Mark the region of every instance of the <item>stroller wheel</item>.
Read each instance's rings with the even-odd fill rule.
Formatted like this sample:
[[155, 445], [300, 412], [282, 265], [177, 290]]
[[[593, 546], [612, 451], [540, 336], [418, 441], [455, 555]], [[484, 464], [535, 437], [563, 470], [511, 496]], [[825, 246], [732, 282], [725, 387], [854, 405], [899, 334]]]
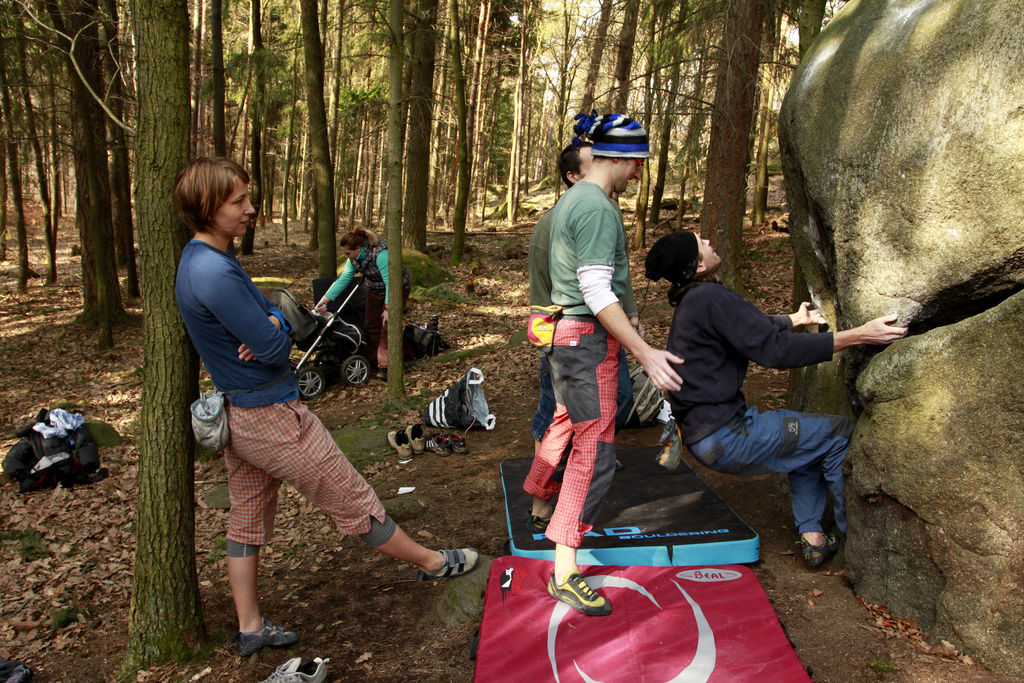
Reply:
[[298, 382], [298, 388], [301, 398], [308, 400], [320, 395], [326, 387], [326, 378], [322, 370], [317, 367], [303, 367], [298, 374], [297, 378]]
[[370, 371], [369, 364], [365, 357], [359, 354], [350, 356], [342, 363], [341, 370], [342, 379], [347, 384], [351, 386], [363, 386], [369, 381], [370, 375]]

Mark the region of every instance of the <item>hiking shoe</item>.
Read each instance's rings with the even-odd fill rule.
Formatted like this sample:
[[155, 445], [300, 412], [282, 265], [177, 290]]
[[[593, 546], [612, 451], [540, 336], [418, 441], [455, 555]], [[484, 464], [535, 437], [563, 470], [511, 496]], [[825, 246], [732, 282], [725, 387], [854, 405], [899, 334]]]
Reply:
[[464, 549], [446, 550], [439, 551], [444, 555], [444, 563], [441, 569], [436, 573], [429, 573], [422, 570], [418, 571], [418, 580], [427, 581], [442, 578], [451, 578], [463, 575], [471, 571], [475, 568], [479, 555], [477, 550], [473, 548], [462, 548]]
[[610, 602], [592, 589], [578, 572], [573, 572], [563, 584], [557, 584], [553, 574], [549, 580], [547, 587], [549, 595], [588, 616], [606, 616], [611, 614], [612, 610]]
[[247, 633], [236, 633], [233, 639], [236, 643], [239, 656], [246, 657], [255, 653], [264, 647], [285, 647], [295, 644], [299, 639], [298, 633], [287, 631], [263, 618], [261, 628], [255, 632]]
[[452, 452], [452, 446], [448, 439], [443, 434], [435, 433], [425, 438], [425, 449], [436, 453], [441, 456], [449, 456]]
[[405, 431], [412, 449], [412, 453], [416, 455], [423, 454], [425, 450], [425, 436], [422, 424], [408, 425]]
[[387, 433], [387, 440], [390, 446], [395, 449], [400, 457], [407, 458], [412, 457], [412, 447], [409, 441], [409, 438], [405, 430], [392, 430]]
[[838, 537], [834, 534], [824, 534], [825, 542], [821, 545], [813, 545], [801, 536], [799, 539], [801, 554], [805, 563], [810, 567], [814, 568], [821, 565], [837, 552], [839, 545]]
[[317, 657], [311, 660], [296, 657], [289, 660], [275, 670], [272, 675], [259, 683], [322, 683], [326, 678], [326, 663], [331, 660]]
[[451, 446], [453, 452], [461, 454], [468, 453], [468, 446], [464, 438], [460, 434], [452, 433], [447, 436], [448, 441]]
[[545, 531], [552, 518], [553, 512], [544, 517], [538, 516], [531, 514], [530, 515], [529, 523], [531, 527], [541, 532]]

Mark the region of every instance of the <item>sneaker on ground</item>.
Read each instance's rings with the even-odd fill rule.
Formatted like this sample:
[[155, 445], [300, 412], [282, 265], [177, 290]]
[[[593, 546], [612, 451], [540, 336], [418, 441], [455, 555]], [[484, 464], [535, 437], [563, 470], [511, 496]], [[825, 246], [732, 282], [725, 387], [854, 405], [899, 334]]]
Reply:
[[418, 571], [418, 580], [425, 581], [441, 578], [452, 578], [468, 573], [475, 568], [479, 555], [477, 550], [473, 548], [465, 548], [452, 550], [441, 550], [444, 559], [441, 569], [435, 573], [429, 573], [423, 570]]
[[331, 660], [317, 657], [311, 660], [297, 657], [291, 659], [276, 669], [270, 677], [265, 679], [260, 683], [322, 683], [326, 678], [326, 664]]
[[611, 614], [612, 610], [610, 602], [591, 588], [579, 573], [574, 572], [568, 576], [565, 582], [558, 585], [553, 574], [549, 580], [547, 588], [550, 595], [557, 600], [566, 604], [584, 614], [590, 616], [606, 616]]
[[285, 647], [295, 644], [299, 639], [298, 633], [287, 631], [263, 618], [261, 628], [255, 632], [245, 633], [237, 633], [233, 639], [236, 643], [239, 656], [246, 657], [255, 653], [264, 647]]

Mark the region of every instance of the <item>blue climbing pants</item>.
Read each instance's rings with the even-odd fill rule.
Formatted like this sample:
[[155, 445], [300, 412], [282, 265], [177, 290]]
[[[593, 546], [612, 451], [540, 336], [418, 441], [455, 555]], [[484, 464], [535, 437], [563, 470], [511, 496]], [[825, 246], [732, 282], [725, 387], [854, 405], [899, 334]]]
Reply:
[[704, 464], [717, 471], [740, 475], [753, 475], [774, 472], [787, 473], [791, 486], [793, 512], [798, 533], [823, 531], [822, 522], [828, 492], [832, 492], [834, 516], [839, 531], [845, 534], [847, 530], [844, 495], [844, 478], [842, 467], [853, 426], [850, 420], [841, 416], [814, 414], [783, 410], [760, 413], [756, 407], [748, 406], [744, 413], [737, 415], [710, 435], [688, 446], [693, 455]]

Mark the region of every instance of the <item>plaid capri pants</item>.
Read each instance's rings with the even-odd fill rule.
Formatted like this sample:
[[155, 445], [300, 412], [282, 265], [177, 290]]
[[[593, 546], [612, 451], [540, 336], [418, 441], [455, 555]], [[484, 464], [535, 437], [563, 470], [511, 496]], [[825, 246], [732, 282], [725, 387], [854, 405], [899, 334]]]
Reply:
[[332, 517], [339, 532], [353, 536], [370, 531], [370, 516], [383, 522], [386, 512], [373, 489], [349, 462], [320, 420], [298, 398], [290, 401], [257, 407], [229, 407], [230, 445], [224, 450], [231, 506], [227, 538], [238, 543], [263, 546], [272, 538], [280, 480], [286, 479], [304, 496]]

